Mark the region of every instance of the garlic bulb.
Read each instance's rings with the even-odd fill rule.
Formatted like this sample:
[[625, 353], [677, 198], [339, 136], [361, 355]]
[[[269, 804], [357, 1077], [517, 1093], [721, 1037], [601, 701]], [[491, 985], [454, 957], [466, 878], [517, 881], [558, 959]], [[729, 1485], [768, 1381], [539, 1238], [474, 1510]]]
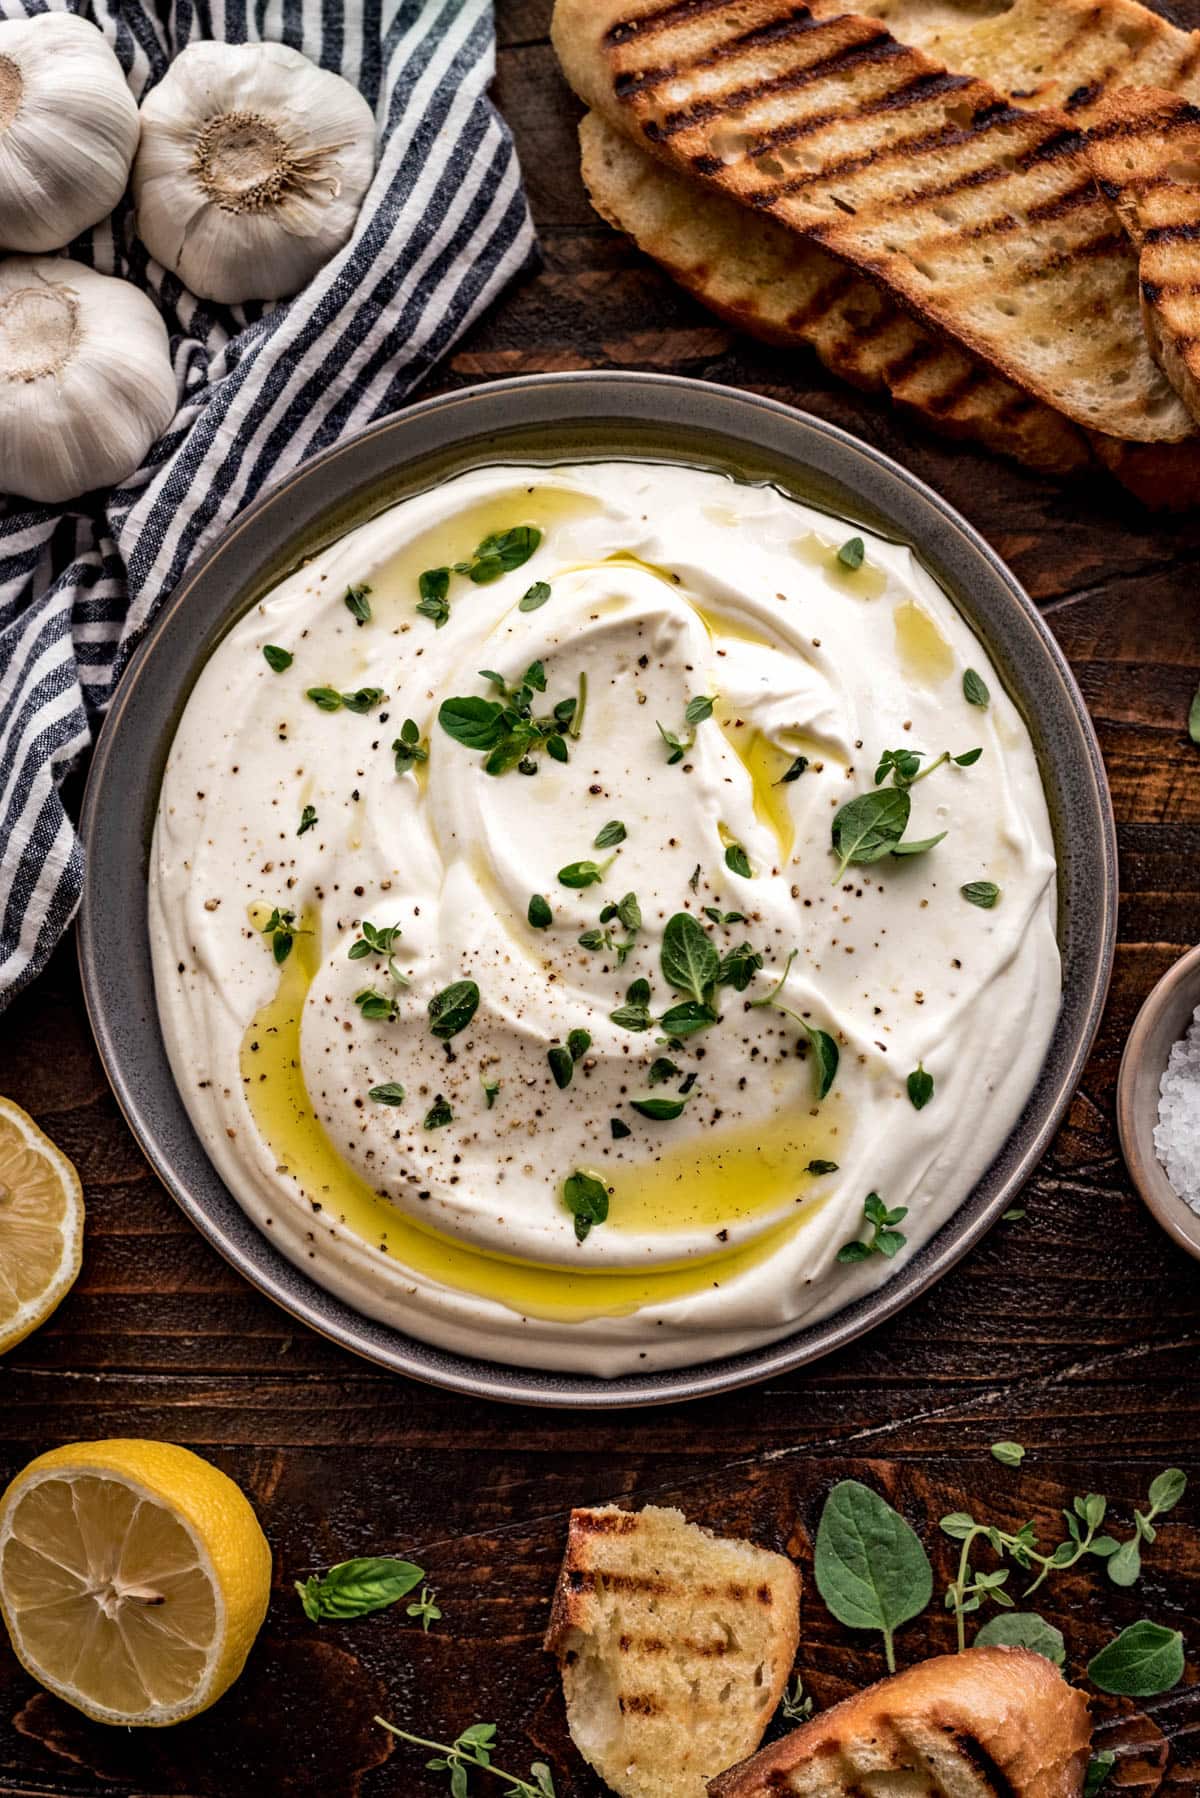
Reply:
[[52, 11], [0, 23], [0, 248], [37, 252], [58, 249], [111, 212], [125, 191], [139, 133], [138, 111], [117, 59], [99, 29], [76, 14]]
[[59, 502], [123, 481], [138, 468], [151, 444], [165, 431], [176, 410], [176, 388], [166, 327], [153, 304], [137, 287], [67, 259], [14, 257], [0, 262], [0, 491], [46, 502]]
[[142, 136], [133, 176], [139, 234], [155, 258], [176, 274], [195, 295], [227, 303], [284, 298], [297, 292], [348, 238], [374, 170], [375, 132], [372, 109], [350, 84], [284, 45], [198, 42], [187, 47], [142, 104]]

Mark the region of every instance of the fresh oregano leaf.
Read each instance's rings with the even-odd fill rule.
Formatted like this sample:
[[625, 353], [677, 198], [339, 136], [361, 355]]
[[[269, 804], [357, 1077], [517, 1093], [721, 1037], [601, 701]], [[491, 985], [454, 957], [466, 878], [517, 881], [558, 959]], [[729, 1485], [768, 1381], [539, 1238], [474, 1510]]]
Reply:
[[930, 1602], [933, 1586], [932, 1566], [919, 1539], [910, 1526], [883, 1498], [858, 1481], [846, 1480], [835, 1486], [826, 1500], [818, 1528], [814, 1569], [817, 1586], [825, 1603], [837, 1620], [850, 1628], [879, 1630], [882, 1634], [888, 1670], [895, 1670], [894, 1633], [901, 1625], [920, 1614]]
[[805, 1171], [816, 1176], [826, 1175], [830, 1173], [838, 1171], [838, 1163], [822, 1159], [812, 1159], [807, 1165]]
[[487, 751], [495, 747], [505, 733], [502, 704], [475, 696], [447, 698], [440, 707], [438, 717], [442, 729], [456, 741], [473, 750]]
[[371, 620], [372, 612], [369, 597], [371, 589], [366, 583], [348, 587], [344, 596], [344, 603], [358, 626], [364, 625]]
[[844, 567], [852, 571], [861, 568], [865, 559], [865, 542], [860, 536], [854, 536], [842, 544], [837, 552], [837, 560]]
[[593, 842], [593, 848], [600, 849], [613, 847], [625, 841], [627, 833], [624, 823], [619, 820], [612, 820], [600, 829]]
[[986, 709], [990, 698], [989, 689], [979, 674], [973, 669], [966, 669], [962, 679], [962, 688], [964, 697], [970, 705]]
[[832, 822], [832, 848], [839, 861], [835, 882], [840, 879], [849, 865], [864, 865], [873, 863], [892, 851], [901, 840], [911, 812], [911, 799], [907, 789], [887, 786], [859, 796], [849, 801], [838, 810]]
[[547, 1053], [547, 1060], [553, 1077], [558, 1088], [562, 1090], [570, 1085], [574, 1069], [574, 1060], [569, 1049], [555, 1044]]
[[383, 1557], [360, 1557], [333, 1566], [323, 1575], [313, 1575], [303, 1582], [294, 1582], [305, 1612], [311, 1622], [352, 1619], [389, 1607], [413, 1589], [424, 1577], [423, 1569], [406, 1561]]
[[542, 580], [531, 585], [521, 599], [518, 608], [520, 612], [527, 613], [537, 610], [551, 598], [551, 586]]
[[629, 1101], [633, 1108], [643, 1116], [654, 1121], [668, 1121], [676, 1119], [682, 1114], [686, 1104], [686, 1098], [666, 1098], [650, 1096], [642, 1098], [633, 1098]]
[[527, 910], [527, 920], [530, 926], [537, 929], [544, 929], [551, 925], [553, 917], [551, 907], [543, 895], [534, 893], [530, 898]]
[[1116, 1764], [1117, 1757], [1114, 1751], [1105, 1750], [1092, 1755], [1085, 1773], [1081, 1798], [1096, 1798], [1103, 1787]]
[[564, 1203], [573, 1216], [576, 1239], [582, 1243], [594, 1225], [605, 1222], [608, 1216], [609, 1200], [608, 1192], [602, 1182], [587, 1173], [577, 1170], [567, 1177], [563, 1184], [562, 1193]]
[[1000, 897], [1000, 889], [995, 883], [988, 881], [975, 881], [960, 887], [961, 895], [970, 903], [982, 909], [993, 909]]
[[745, 878], [752, 878], [752, 867], [745, 849], [740, 843], [733, 843], [726, 846], [724, 858], [726, 866], [735, 873]]
[[1026, 1648], [1042, 1655], [1056, 1666], [1062, 1669], [1066, 1658], [1064, 1637], [1060, 1631], [1037, 1614], [1013, 1611], [999, 1613], [983, 1625], [974, 1638], [974, 1646], [1001, 1645]]
[[1152, 1510], [1159, 1515], [1172, 1509], [1183, 1496], [1187, 1486], [1187, 1477], [1179, 1468], [1169, 1468], [1155, 1478], [1149, 1487], [1149, 1497]]
[[908, 1096], [913, 1107], [919, 1111], [924, 1108], [934, 1094], [934, 1079], [919, 1062], [917, 1069], [907, 1076], [906, 1084]]
[[1020, 1466], [1024, 1459], [1026, 1451], [1022, 1445], [1012, 1441], [1000, 1441], [991, 1445], [991, 1454], [996, 1461], [1005, 1466], [1014, 1468]]
[[390, 1082], [371, 1088], [368, 1093], [368, 1099], [389, 1106], [398, 1106], [404, 1102], [405, 1092], [403, 1085], [395, 1082]]
[[1151, 1697], [1171, 1689], [1182, 1679], [1184, 1671], [1184, 1651], [1182, 1633], [1142, 1619], [1123, 1630], [1088, 1663], [1088, 1676], [1099, 1689], [1110, 1694], [1135, 1698]]
[[474, 980], [461, 980], [453, 983], [430, 999], [428, 1007], [431, 1032], [440, 1040], [448, 1040], [468, 1026], [476, 1013], [480, 999], [480, 989]]
[[1106, 1571], [1111, 1582], [1119, 1587], [1125, 1588], [1135, 1584], [1141, 1572], [1140, 1536], [1136, 1534], [1121, 1544], [1106, 1560]]
[[451, 1106], [442, 1094], [438, 1094], [433, 1105], [427, 1112], [423, 1121], [423, 1129], [430, 1130], [447, 1126], [453, 1121], [453, 1112]]
[[697, 1004], [705, 1005], [708, 988], [715, 982], [719, 969], [720, 958], [708, 935], [691, 914], [679, 912], [669, 919], [664, 931], [661, 952], [661, 968], [664, 979], [675, 990], [689, 995]]
[[285, 649], [275, 645], [268, 644], [263, 647], [262, 653], [272, 671], [276, 673], [282, 673], [292, 665], [294, 658], [293, 654]]

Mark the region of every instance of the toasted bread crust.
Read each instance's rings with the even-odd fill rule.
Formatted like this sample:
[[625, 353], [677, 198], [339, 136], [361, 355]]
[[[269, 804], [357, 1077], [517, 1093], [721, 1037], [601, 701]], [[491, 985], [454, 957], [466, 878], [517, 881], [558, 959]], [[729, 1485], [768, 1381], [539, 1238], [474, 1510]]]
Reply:
[[606, 1507], [573, 1511], [544, 1646], [559, 1660], [571, 1734], [585, 1757], [622, 1798], [703, 1798], [708, 1777], [756, 1747], [791, 1675], [799, 1636], [800, 1575], [789, 1559], [743, 1541], [720, 1538], [686, 1521], [680, 1512], [649, 1507], [639, 1513]]
[[1143, 322], [1155, 356], [1194, 417], [1200, 420], [1200, 107], [1168, 91], [1141, 88], [1119, 91], [1097, 112], [1088, 139], [1088, 156], [1098, 180], [1139, 250], [1139, 273]]
[[1078, 1798], [1087, 1761], [1091, 1735], [1085, 1696], [1067, 1684], [1048, 1660], [1024, 1648], [986, 1647], [924, 1661], [829, 1709], [795, 1732], [708, 1783], [709, 1798], [783, 1798], [786, 1793], [815, 1789], [801, 1783], [802, 1773], [817, 1766], [825, 1770], [820, 1789], [824, 1798], [854, 1791], [854, 1758], [861, 1743], [869, 1746], [874, 1766], [930, 1772], [922, 1744], [930, 1739], [978, 1777], [977, 1789], [1010, 1798]]
[[552, 35], [568, 78], [585, 100], [662, 160], [774, 218], [878, 280], [907, 309], [1009, 380], [1088, 427], [1133, 440], [1174, 441], [1191, 434], [1192, 420], [1149, 354], [1139, 320], [1136, 261], [1093, 180], [1077, 134], [1064, 114], [1020, 112], [984, 83], [952, 73], [896, 40], [878, 23], [848, 13], [824, 20], [785, 0], [557, 0]]
[[830, 371], [868, 392], [882, 392], [938, 434], [979, 443], [1041, 472], [1063, 476], [1092, 464], [1085, 438], [1067, 419], [932, 335], [894, 306], [873, 284], [818, 247], [797, 239], [771, 217], [750, 215], [723, 194], [703, 192], [692, 180], [668, 169], [593, 112], [580, 125], [582, 174], [594, 207], [612, 226], [624, 231], [676, 281], [720, 317], [764, 341], [789, 348], [811, 348]]
[[[985, 79], [1019, 106], [1065, 110], [1077, 125], [1088, 125], [1114, 91], [1131, 86], [1156, 86], [1200, 101], [1200, 32], [1183, 30], [1136, 0], [1019, 0], [990, 12], [969, 4], [969, 0], [855, 0], [854, 11], [884, 21], [894, 36], [950, 68]], [[812, 0], [814, 11], [825, 15], [846, 9], [842, 0]]]

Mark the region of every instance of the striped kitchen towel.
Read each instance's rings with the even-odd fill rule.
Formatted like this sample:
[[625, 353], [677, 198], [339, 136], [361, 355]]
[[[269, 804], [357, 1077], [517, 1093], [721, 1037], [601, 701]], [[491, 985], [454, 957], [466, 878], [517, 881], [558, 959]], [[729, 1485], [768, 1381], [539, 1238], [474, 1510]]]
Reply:
[[[59, 784], [89, 746], [118, 679], [157, 607], [195, 557], [262, 486], [313, 453], [398, 407], [474, 318], [534, 256], [534, 240], [511, 138], [486, 95], [495, 64], [490, 0], [80, 0], [78, 7], [105, 32], [139, 97], [193, 38], [282, 41], [352, 81], [376, 108], [379, 165], [350, 244], [295, 299], [278, 307], [223, 308], [192, 298], [136, 241], [129, 202], [67, 251], [102, 271], [127, 276], [151, 293], [169, 324], [179, 397], [177, 416], [142, 468], [122, 488], [61, 510], [0, 497], [0, 1008], [41, 969], [78, 907], [82, 873], [81, 846], [60, 799]], [[36, 0], [0, 0], [0, 18], [44, 9]]]

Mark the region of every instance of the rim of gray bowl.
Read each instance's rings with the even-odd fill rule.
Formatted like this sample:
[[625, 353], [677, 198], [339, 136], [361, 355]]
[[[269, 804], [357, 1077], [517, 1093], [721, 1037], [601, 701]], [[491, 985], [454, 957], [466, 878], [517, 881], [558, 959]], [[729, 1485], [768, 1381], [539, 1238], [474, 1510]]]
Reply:
[[[1081, 1077], [1103, 1010], [1113, 960], [1117, 886], [1115, 830], [1104, 766], [1084, 701], [1060, 650], [1020, 584], [977, 532], [935, 492], [891, 459], [835, 426], [768, 397], [675, 375], [589, 371], [510, 378], [424, 400], [313, 457], [250, 504], [187, 571], [152, 623], [118, 688], [93, 756], [81, 818], [86, 864], [78, 943], [85, 1001], [98, 1049], [119, 1106], [151, 1167], [207, 1241], [260, 1290], [319, 1333], [379, 1365], [460, 1393], [531, 1405], [611, 1408], [660, 1404], [722, 1392], [785, 1373], [849, 1343], [913, 1302], [974, 1246], [1010, 1204], [1048, 1146]], [[264, 1237], [219, 1179], [192, 1128], [166, 1061], [155, 1004], [146, 923], [146, 867], [162, 768], [180, 713], [199, 669], [233, 621], [288, 570], [367, 516], [466, 468], [508, 462], [553, 464], [615, 458], [682, 462], [773, 485], [830, 513], [909, 544], [980, 635], [1033, 733], [1047, 791], [1059, 860], [1059, 937], [1065, 978], [1058, 1027], [1039, 1080], [1004, 1148], [960, 1209], [890, 1282], [838, 1313], [759, 1350], [689, 1367], [608, 1380], [511, 1366], [444, 1352], [362, 1315], [316, 1284]]]
[[1116, 1103], [1118, 1132], [1126, 1165], [1137, 1192], [1160, 1227], [1185, 1251], [1200, 1261], [1200, 1217], [1173, 1188], [1153, 1144], [1160, 1081], [1174, 1043], [1183, 1036], [1200, 1001], [1200, 948], [1198, 944], [1178, 959], [1155, 984], [1138, 1011], [1123, 1052], [1118, 1075]]

